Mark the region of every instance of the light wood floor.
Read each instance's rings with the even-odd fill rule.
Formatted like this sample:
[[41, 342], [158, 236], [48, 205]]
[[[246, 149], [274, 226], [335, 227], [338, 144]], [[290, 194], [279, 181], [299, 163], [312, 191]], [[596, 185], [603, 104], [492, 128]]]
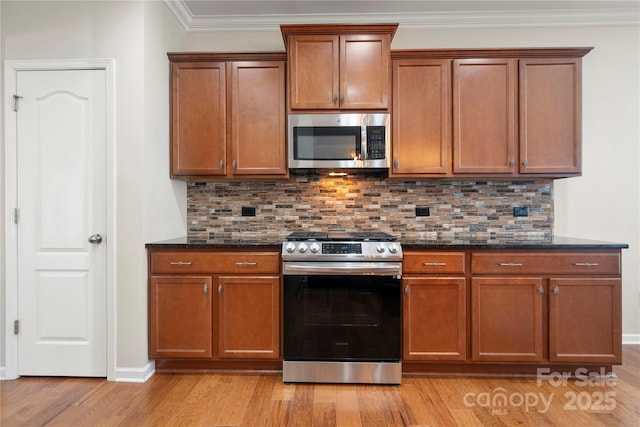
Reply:
[[[155, 375], [145, 384], [118, 383], [95, 379], [20, 378], [14, 381], [0, 381], [0, 426], [177, 426], [181, 425], [216, 426], [415, 426], [467, 426], [478, 425], [501, 426], [523, 425], [540, 426], [640, 426], [640, 345], [625, 345], [624, 350], [624, 365], [613, 368], [618, 377], [614, 384], [596, 380], [586, 385], [586, 380], [570, 379], [563, 386], [560, 379], [538, 381], [530, 378], [405, 377], [401, 386], [283, 384], [280, 375], [233, 375], [227, 374]], [[500, 397], [506, 397], [506, 403], [499, 401]]]

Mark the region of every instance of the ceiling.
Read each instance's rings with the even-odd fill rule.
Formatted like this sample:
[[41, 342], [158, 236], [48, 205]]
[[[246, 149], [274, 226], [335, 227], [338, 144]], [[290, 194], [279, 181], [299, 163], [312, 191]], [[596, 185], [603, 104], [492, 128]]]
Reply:
[[282, 1], [262, 0], [164, 0], [186, 29], [192, 31], [259, 29], [279, 28], [279, 24], [306, 23], [364, 23], [389, 22], [400, 23], [403, 27], [420, 26], [514, 26], [553, 25], [638, 25], [640, 21], [640, 0], [614, 1], [583, 1], [509, 0], [495, 1], [475, 0], [457, 1], [354, 0], [286, 0]]

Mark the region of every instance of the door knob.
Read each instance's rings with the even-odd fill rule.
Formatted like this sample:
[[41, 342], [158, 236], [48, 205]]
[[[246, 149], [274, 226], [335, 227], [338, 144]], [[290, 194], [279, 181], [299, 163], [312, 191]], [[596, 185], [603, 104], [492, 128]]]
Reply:
[[99, 234], [94, 234], [88, 238], [88, 242], [94, 244], [99, 244], [101, 243], [103, 239], [101, 235]]

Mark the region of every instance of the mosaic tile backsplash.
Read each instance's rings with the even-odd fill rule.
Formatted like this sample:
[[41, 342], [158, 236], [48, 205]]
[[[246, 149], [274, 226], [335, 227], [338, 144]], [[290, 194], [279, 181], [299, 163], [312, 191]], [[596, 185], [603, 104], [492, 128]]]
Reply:
[[[425, 239], [477, 238], [482, 239], [550, 239], [553, 227], [553, 180], [519, 181], [448, 181], [432, 180], [410, 181], [385, 179], [375, 176], [330, 177], [319, 174], [294, 176], [288, 181], [249, 181], [189, 182], [187, 192], [187, 205], [188, 237], [205, 240], [224, 237], [261, 236], [270, 235], [281, 238], [294, 231], [369, 230], [384, 231], [402, 238]], [[528, 207], [529, 217], [514, 217], [513, 207]], [[416, 207], [429, 207], [430, 216], [416, 216]], [[255, 208], [256, 216], [242, 216], [242, 206]]]

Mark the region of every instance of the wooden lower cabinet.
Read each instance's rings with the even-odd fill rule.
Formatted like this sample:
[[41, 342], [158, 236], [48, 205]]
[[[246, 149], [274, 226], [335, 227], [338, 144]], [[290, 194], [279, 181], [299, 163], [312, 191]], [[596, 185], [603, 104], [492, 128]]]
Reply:
[[493, 277], [489, 278], [472, 278], [472, 359], [479, 361], [509, 361], [513, 362], [534, 361], [541, 361], [543, 357], [543, 305], [544, 289], [541, 278], [533, 277]]
[[408, 360], [466, 360], [466, 282], [465, 278], [423, 278], [408, 278], [403, 280], [404, 295], [403, 300], [403, 359]]
[[621, 266], [621, 251], [617, 249], [592, 249], [558, 250], [515, 249], [511, 250], [404, 250], [403, 265], [403, 359], [405, 372], [536, 374], [539, 367], [569, 371], [583, 367], [595, 372], [622, 363]]
[[153, 358], [210, 358], [212, 354], [212, 276], [151, 276], [150, 281], [149, 310], [150, 323], [149, 356]]
[[280, 337], [280, 272], [279, 251], [212, 250], [150, 249], [149, 257], [149, 358], [157, 360], [160, 369], [276, 369], [281, 364]]
[[220, 358], [232, 358], [271, 359], [280, 357], [280, 330], [279, 326], [280, 314], [280, 280], [278, 276], [259, 277], [249, 276], [220, 276], [218, 280], [218, 309], [219, 319], [218, 326], [219, 348], [218, 352]]
[[556, 362], [606, 363], [617, 364], [622, 363], [621, 320], [621, 280], [610, 278], [590, 278], [550, 278], [549, 286], [549, 360]]

